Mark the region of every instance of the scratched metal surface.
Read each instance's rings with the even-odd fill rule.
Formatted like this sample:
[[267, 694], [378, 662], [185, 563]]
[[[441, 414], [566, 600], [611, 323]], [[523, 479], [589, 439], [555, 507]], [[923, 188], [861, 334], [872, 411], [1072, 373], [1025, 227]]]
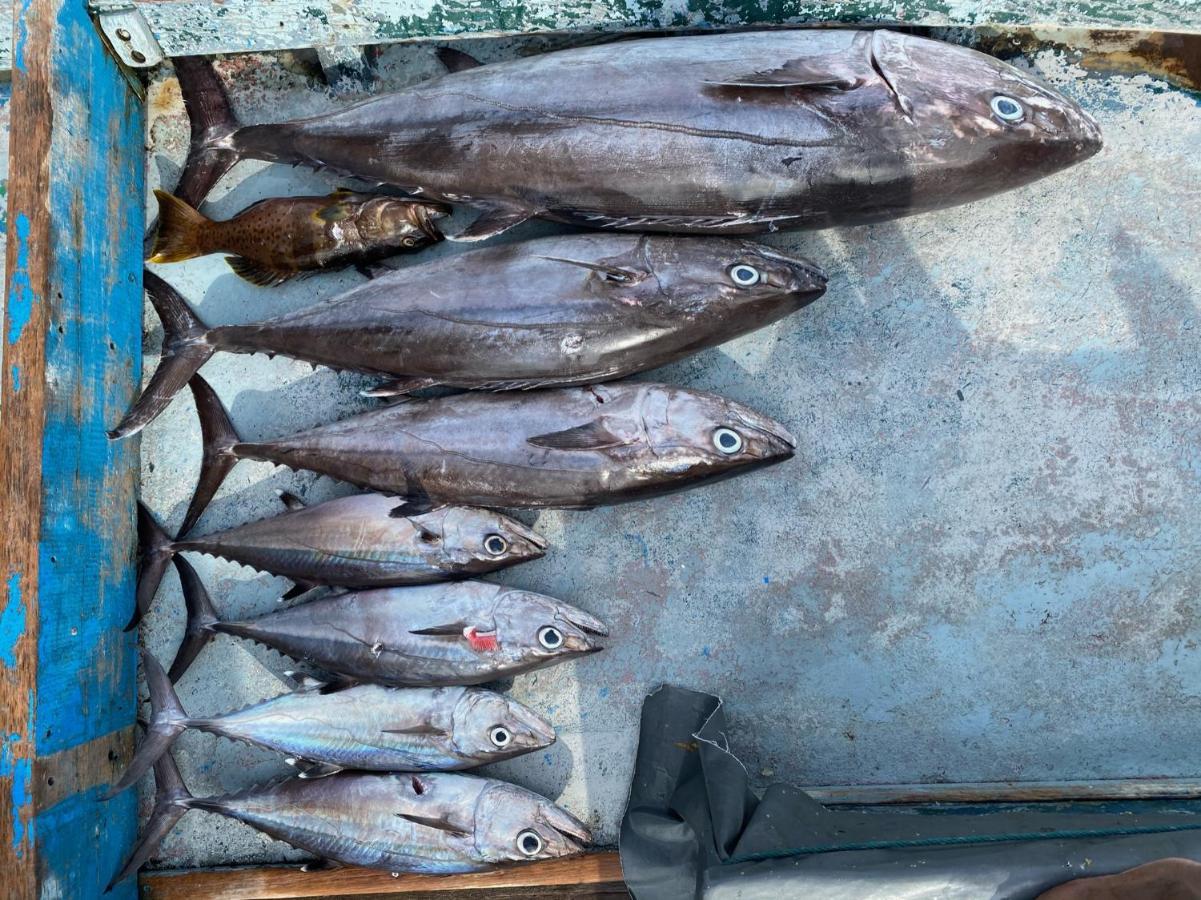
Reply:
[[[562, 737], [548, 752], [497, 766], [493, 771], [551, 796], [596, 826], [601, 843], [613, 843], [632, 764], [640, 702], [649, 688], [666, 681], [720, 693], [729, 703], [733, 744], [759, 785], [778, 779], [823, 784], [1201, 776], [1201, 666], [1198, 594], [1201, 583], [1201, 438], [1198, 217], [1201, 206], [1201, 125], [1197, 97], [1146, 75], [1101, 76], [1080, 68], [1073, 54], [1043, 50], [1020, 60], [1082, 102], [1101, 121], [1108, 143], [1102, 155], [1062, 176], [971, 206], [884, 225], [771, 238], [824, 264], [832, 275], [827, 297], [788, 321], [649, 376], [724, 393], [780, 419], [800, 437], [799, 455], [789, 464], [685, 494], [616, 508], [524, 516], [553, 540], [547, 559], [508, 571], [499, 580], [567, 598], [610, 622], [611, 648], [599, 656], [518, 679], [512, 692], [554, 720]], [[280, 359], [224, 355], [204, 369], [249, 438], [282, 435], [364, 407], [354, 394], [364, 380]], [[266, 292], [240, 283], [217, 258], [158, 268], [213, 323], [249, 321], [331, 295], [359, 276], [328, 276]], [[286, 660], [265, 650], [220, 637], [180, 683], [184, 706], [197, 714], [218, 713], [281, 691]], [[302, 56], [241, 57], [224, 65], [237, 109], [248, 122], [317, 113], [347, 101], [330, 96]], [[200, 443], [190, 400], [180, 398], [143, 437], [143, 495], [159, 514], [178, 526], [196, 475]], [[297, 853], [229, 820], [192, 812], [165, 845], [159, 866], [189, 866], [297, 858]], [[200, 526], [207, 531], [276, 512], [278, 487], [323, 499], [346, 488], [260, 463], [241, 463]], [[286, 771], [279, 757], [207, 736], [187, 735], [180, 745], [185, 778], [197, 794], [237, 789]], [[174, 183], [187, 139], [174, 82], [161, 75], [150, 90], [148, 174], [152, 184]], [[209, 211], [226, 217], [262, 196], [322, 189], [337, 183], [305, 171], [243, 163], [215, 192]], [[194, 559], [224, 615], [270, 611], [288, 583], [225, 563]], [[156, 654], [169, 659], [184, 626], [177, 582], [169, 575], [143, 636]], [[409, 44], [384, 53], [376, 89], [398, 86], [438, 71], [427, 47]], [[463, 43], [489, 60], [546, 47], [552, 38]], [[146, 374], [152, 370], [160, 329], [148, 312]]]

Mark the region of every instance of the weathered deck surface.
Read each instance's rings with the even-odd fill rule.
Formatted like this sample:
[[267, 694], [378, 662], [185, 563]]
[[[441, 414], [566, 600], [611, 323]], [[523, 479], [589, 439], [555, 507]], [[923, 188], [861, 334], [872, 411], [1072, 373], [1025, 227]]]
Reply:
[[[1108, 139], [1103, 154], [1067, 174], [973, 206], [879, 226], [776, 237], [769, 242], [806, 253], [832, 273], [828, 296], [795, 318], [652, 376], [724, 393], [781, 419], [801, 437], [800, 453], [787, 465], [671, 498], [591, 512], [542, 513], [536, 525], [553, 540], [547, 559], [505, 572], [502, 580], [563, 597], [605, 618], [614, 630], [609, 651], [596, 657], [519, 679], [513, 692], [556, 722], [562, 738], [549, 752], [498, 766], [495, 771], [554, 797], [598, 827], [602, 843], [612, 842], [626, 791], [640, 703], [649, 688], [666, 680], [722, 694], [730, 703], [733, 745], [759, 779], [829, 784], [1201, 776], [1201, 617], [1201, 489], [1200, 325], [1201, 118], [1197, 98], [1144, 75], [1099, 77], [1065, 54], [1044, 51], [1027, 62], [1097, 115]], [[281, 359], [222, 355], [204, 370], [249, 438], [283, 434], [357, 410], [360, 380]], [[329, 276], [270, 291], [248, 287], [215, 258], [157, 269], [215, 322], [249, 321], [331, 295], [359, 276]], [[184, 706], [198, 715], [228, 710], [281, 690], [282, 657], [221, 637], [180, 683]], [[298, 57], [242, 57], [225, 64], [236, 105], [248, 122], [313, 113], [337, 105]], [[198, 468], [199, 442], [190, 400], [181, 399], [146, 432], [142, 446], [144, 498], [174, 525], [179, 523]], [[164, 865], [187, 866], [281, 859], [297, 854], [229, 821], [193, 812], [165, 845]], [[242, 462], [200, 527], [212, 530], [277, 511], [274, 489], [288, 486], [317, 499], [345, 489], [325, 480]], [[196, 794], [239, 788], [286, 770], [276, 755], [190, 734], [181, 741], [184, 775]], [[150, 179], [173, 185], [187, 139], [174, 83], [160, 77], [149, 95]], [[334, 183], [306, 171], [242, 164], [214, 197], [209, 211], [226, 217], [261, 196], [326, 188]], [[221, 612], [230, 615], [268, 611], [287, 584], [233, 565], [195, 558]], [[177, 582], [169, 575], [144, 635], [155, 652], [169, 659], [184, 624]], [[407, 45], [383, 53], [379, 90], [438, 71], [427, 46]], [[553, 38], [463, 43], [489, 60], [532, 51]], [[152, 371], [159, 330], [151, 313], [145, 372]]]

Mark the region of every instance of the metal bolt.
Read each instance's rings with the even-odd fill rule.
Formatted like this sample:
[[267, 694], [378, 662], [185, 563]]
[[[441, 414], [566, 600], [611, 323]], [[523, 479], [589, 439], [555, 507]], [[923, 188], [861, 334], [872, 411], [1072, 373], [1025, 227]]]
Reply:
[[131, 34], [127, 29], [123, 28], [118, 28], [116, 32], [118, 38], [124, 41], [131, 41]]
[[141, 52], [137, 50], [132, 50], [130, 55], [135, 62], [142, 63], [146, 62], [146, 56]]

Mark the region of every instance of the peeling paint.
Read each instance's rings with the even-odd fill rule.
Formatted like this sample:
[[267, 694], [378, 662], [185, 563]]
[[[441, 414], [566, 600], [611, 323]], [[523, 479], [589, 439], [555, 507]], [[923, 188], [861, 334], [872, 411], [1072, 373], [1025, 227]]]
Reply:
[[39, 301], [32, 287], [29, 272], [29, 248], [27, 244], [31, 229], [31, 224], [25, 213], [21, 211], [14, 220], [16, 248], [16, 257], [14, 269], [11, 276], [7, 308], [8, 324], [8, 341], [9, 345], [16, 344], [32, 316], [34, 304]]
[[0, 663], [11, 670], [16, 664], [16, 647], [24, 633], [26, 621], [26, 611], [21, 592], [21, 575], [15, 572], [10, 574], [7, 584], [5, 607], [0, 614]]

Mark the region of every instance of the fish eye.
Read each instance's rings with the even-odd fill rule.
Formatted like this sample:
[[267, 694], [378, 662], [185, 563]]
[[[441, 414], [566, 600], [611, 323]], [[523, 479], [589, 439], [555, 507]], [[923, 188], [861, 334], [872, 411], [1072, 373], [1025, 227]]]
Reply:
[[498, 725], [493, 727], [489, 733], [489, 738], [495, 747], [503, 749], [511, 743], [512, 739], [512, 735], [510, 731], [503, 726]]
[[715, 430], [713, 434], [713, 443], [717, 450], [723, 454], [730, 455], [739, 452], [743, 447], [743, 439], [737, 432], [731, 429], [722, 427]]
[[995, 95], [990, 102], [990, 106], [995, 116], [1006, 123], [1016, 123], [1021, 121], [1025, 116], [1024, 106], [1018, 100], [1005, 95]]
[[509, 548], [509, 542], [503, 537], [497, 534], [490, 534], [484, 540], [483, 545], [486, 552], [494, 556], [499, 556], [506, 552]]
[[532, 830], [528, 829], [520, 832], [517, 837], [517, 848], [524, 855], [528, 857], [534, 857], [543, 850], [543, 842], [539, 834]]
[[756, 285], [761, 279], [761, 274], [757, 269], [748, 264], [734, 264], [728, 271], [729, 276], [734, 283], [740, 287], [750, 287]]
[[564, 642], [564, 638], [561, 632], [553, 626], [545, 626], [539, 630], [537, 635], [539, 643], [545, 648], [549, 650], [555, 650], [562, 646]]

